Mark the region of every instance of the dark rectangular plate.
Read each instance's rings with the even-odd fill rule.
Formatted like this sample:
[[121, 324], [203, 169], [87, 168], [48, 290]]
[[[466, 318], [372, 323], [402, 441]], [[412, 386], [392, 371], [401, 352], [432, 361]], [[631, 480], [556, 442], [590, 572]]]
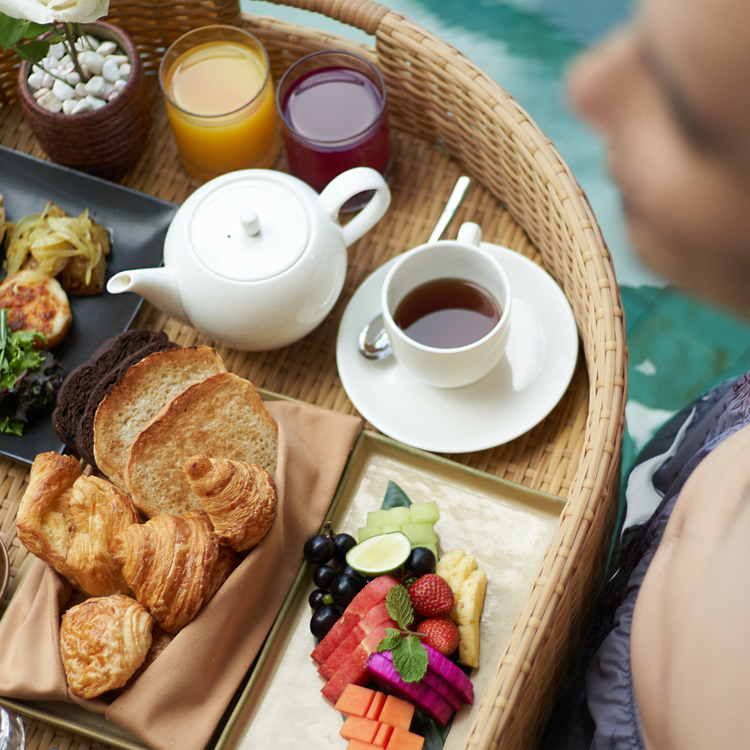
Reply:
[[[154, 198], [111, 182], [0, 147], [0, 192], [3, 196], [8, 221], [16, 221], [31, 213], [41, 213], [48, 201], [54, 202], [70, 214], [77, 216], [87, 208], [91, 217], [109, 230], [112, 238], [112, 248], [107, 264], [107, 279], [121, 271], [134, 268], [159, 266], [162, 262], [164, 237], [177, 208], [174, 204]], [[142, 297], [134, 294], [111, 295], [105, 291], [95, 297], [70, 297], [73, 321], [65, 338], [53, 351], [67, 374], [78, 365], [86, 361], [101, 343], [129, 327], [142, 303]], [[52, 406], [32, 415], [22, 437], [0, 434], [0, 453], [13, 459], [30, 464], [39, 452], [62, 450], [63, 446], [52, 429], [50, 417]]]

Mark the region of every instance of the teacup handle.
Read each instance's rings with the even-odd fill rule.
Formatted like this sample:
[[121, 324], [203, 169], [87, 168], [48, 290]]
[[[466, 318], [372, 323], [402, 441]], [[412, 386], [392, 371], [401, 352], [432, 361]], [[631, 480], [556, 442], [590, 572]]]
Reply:
[[359, 193], [374, 190], [375, 194], [365, 207], [342, 228], [345, 246], [349, 246], [373, 227], [384, 215], [390, 204], [391, 196], [390, 191], [384, 179], [376, 170], [366, 167], [356, 167], [336, 176], [324, 189], [319, 197], [325, 211], [336, 221], [340, 210], [348, 200]]
[[478, 224], [471, 222], [464, 222], [459, 229], [457, 237], [457, 242], [468, 245], [480, 246], [482, 235], [481, 229]]

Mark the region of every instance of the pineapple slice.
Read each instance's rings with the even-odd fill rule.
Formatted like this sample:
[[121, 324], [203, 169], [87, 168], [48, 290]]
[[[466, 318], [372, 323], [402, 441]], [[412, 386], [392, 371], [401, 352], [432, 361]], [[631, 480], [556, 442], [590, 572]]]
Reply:
[[476, 668], [479, 664], [479, 626], [484, 604], [487, 585], [487, 578], [485, 570], [473, 570], [465, 579], [460, 586], [458, 595], [456, 609], [459, 634], [459, 662], [468, 666]]
[[[468, 575], [477, 568], [476, 558], [472, 555], [468, 555], [462, 550], [455, 550], [446, 553], [440, 557], [436, 567], [436, 573], [444, 579], [448, 583], [454, 594], [455, 599], [458, 604], [461, 584], [465, 581]], [[454, 621], [458, 622], [457, 612], [455, 606], [449, 615]]]

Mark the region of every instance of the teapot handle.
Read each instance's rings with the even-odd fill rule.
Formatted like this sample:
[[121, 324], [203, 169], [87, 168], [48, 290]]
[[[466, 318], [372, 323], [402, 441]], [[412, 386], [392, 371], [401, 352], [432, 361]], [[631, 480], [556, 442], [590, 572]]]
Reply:
[[366, 167], [356, 167], [336, 176], [325, 188], [319, 196], [323, 209], [336, 221], [340, 210], [350, 198], [361, 192], [374, 190], [375, 194], [363, 209], [342, 228], [345, 246], [349, 246], [373, 227], [384, 215], [390, 204], [391, 196], [390, 191], [384, 179], [376, 170]]

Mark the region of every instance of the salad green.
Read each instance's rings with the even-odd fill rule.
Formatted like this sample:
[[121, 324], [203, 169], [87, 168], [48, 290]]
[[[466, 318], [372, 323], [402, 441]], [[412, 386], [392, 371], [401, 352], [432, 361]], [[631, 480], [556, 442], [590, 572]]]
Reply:
[[47, 349], [33, 349], [36, 342], [46, 343], [45, 337], [37, 331], [10, 331], [7, 322], [7, 309], [0, 309], [0, 432], [9, 434], [22, 435], [30, 411], [41, 408], [51, 402], [62, 381], [61, 367], [52, 354]]

